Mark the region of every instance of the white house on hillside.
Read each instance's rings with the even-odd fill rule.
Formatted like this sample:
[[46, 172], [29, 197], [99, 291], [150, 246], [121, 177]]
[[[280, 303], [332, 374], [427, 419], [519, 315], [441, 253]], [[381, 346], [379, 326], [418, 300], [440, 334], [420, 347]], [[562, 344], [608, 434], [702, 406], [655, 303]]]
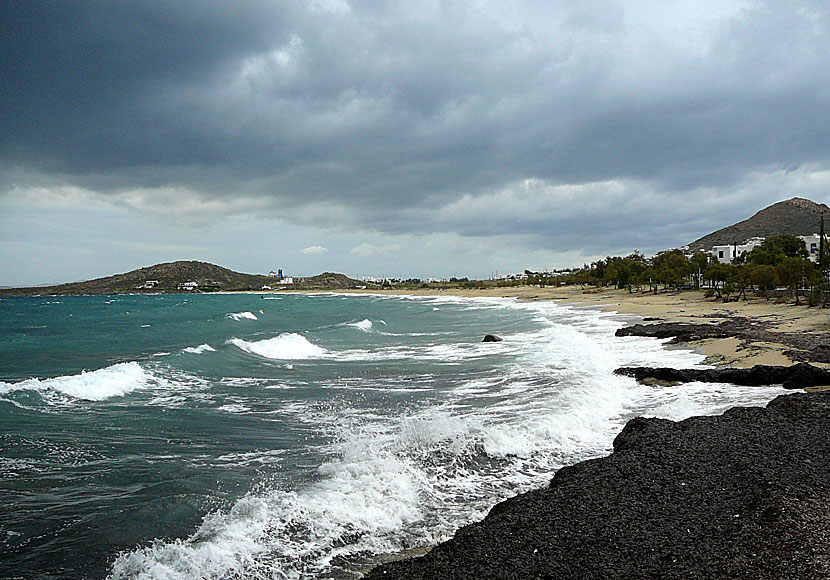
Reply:
[[818, 260], [820, 248], [820, 234], [813, 234], [808, 236], [798, 236], [804, 243], [809, 255], [809, 259], [815, 262], [819, 261]]
[[[730, 263], [737, 257], [744, 254], [761, 245], [765, 238], [759, 237], [748, 239], [742, 244], [722, 245], [714, 246], [710, 252], [720, 263]], [[818, 260], [820, 248], [820, 234], [814, 234], [806, 236], [796, 236], [804, 242], [810, 260], [817, 262]]]
[[711, 251], [712, 255], [721, 263], [729, 264], [736, 258], [746, 253], [759, 246], [763, 243], [764, 238], [758, 237], [748, 239], [743, 244], [722, 245], [714, 246]]

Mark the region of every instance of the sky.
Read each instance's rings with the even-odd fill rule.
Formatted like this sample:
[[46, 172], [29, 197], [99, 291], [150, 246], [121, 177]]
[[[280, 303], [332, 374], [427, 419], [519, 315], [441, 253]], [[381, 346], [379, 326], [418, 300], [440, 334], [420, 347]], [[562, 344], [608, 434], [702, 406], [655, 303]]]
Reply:
[[94, 278], [171, 260], [204, 260], [242, 272], [262, 273], [278, 268], [296, 276], [336, 270], [353, 276], [488, 277], [496, 273], [563, 268], [638, 250], [647, 254], [678, 246], [747, 217], [769, 204], [796, 196], [830, 203], [830, 4], [825, 2], [544, 0], [539, 2], [311, 0], [307, 1], [37, 1], [0, 3], [0, 285], [46, 284]]

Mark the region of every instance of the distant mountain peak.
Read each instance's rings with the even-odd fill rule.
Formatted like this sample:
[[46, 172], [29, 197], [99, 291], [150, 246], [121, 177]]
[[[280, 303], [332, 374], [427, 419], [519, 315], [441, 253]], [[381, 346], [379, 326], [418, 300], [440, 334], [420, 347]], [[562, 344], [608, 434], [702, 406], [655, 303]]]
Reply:
[[[795, 197], [778, 203], [785, 204], [818, 212], [823, 211], [828, 211], [829, 207], [825, 204], [821, 204], [805, 198]], [[773, 204], [771, 207], [778, 204]]]
[[830, 207], [826, 204], [820, 204], [808, 199], [797, 197], [793, 197], [773, 204], [759, 211], [749, 218], [730, 226], [721, 229], [700, 238], [689, 244], [690, 248], [695, 250], [700, 249], [707, 250], [717, 245], [739, 244], [752, 237], [768, 237], [781, 234], [802, 235], [809, 235], [819, 232], [821, 212], [827, 212], [830, 216]]

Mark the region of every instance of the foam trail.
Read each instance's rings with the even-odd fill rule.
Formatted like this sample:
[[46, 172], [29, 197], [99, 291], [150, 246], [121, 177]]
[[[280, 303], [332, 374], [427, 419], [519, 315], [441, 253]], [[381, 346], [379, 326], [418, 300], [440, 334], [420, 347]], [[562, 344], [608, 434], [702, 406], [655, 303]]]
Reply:
[[232, 338], [227, 342], [246, 352], [271, 359], [287, 360], [317, 358], [326, 355], [326, 350], [312, 343], [302, 335], [294, 333], [286, 333], [272, 338], [252, 342], [237, 338]]
[[42, 380], [34, 378], [15, 383], [0, 382], [0, 394], [21, 390], [30, 390], [43, 393], [51, 391], [58, 392], [79, 399], [94, 401], [98, 401], [113, 397], [122, 396], [130, 392], [148, 385], [152, 378], [137, 362], [126, 362], [90, 372], [85, 371], [77, 375], [63, 376]]
[[243, 311], [245, 312], [231, 313], [227, 314], [227, 317], [233, 320], [238, 321], [246, 319], [251, 320], [258, 320], [256, 315], [249, 311]]

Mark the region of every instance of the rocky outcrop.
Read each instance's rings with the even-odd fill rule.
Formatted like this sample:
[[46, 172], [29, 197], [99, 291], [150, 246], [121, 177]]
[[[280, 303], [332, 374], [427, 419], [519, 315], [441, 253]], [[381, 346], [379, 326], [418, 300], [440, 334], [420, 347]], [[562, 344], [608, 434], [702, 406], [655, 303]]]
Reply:
[[662, 339], [671, 338], [673, 344], [713, 338], [723, 338], [748, 336], [754, 330], [762, 330], [754, 324], [743, 318], [736, 318], [717, 324], [667, 323], [645, 324], [636, 324], [621, 328], [616, 331], [615, 335], [619, 337], [632, 336], [642, 336]]
[[559, 470], [548, 487], [512, 498], [495, 506], [483, 521], [465, 527], [423, 557], [381, 565], [368, 574], [368, 580], [517, 579], [741, 579], [764, 580], [830, 578], [830, 392], [792, 394], [775, 399], [767, 408], [735, 408], [719, 416], [693, 418], [680, 422], [640, 418], [630, 421], [614, 442], [614, 452], [608, 457], [587, 461]]
[[671, 323], [637, 324], [618, 329], [615, 334], [620, 337], [631, 336], [641, 336], [663, 339], [670, 338], [669, 344], [678, 344], [707, 339], [736, 338], [748, 343], [757, 342], [765, 342], [781, 344], [788, 348], [784, 353], [792, 360], [802, 362], [817, 362], [830, 363], [830, 335], [826, 333], [783, 332], [770, 330], [763, 324], [751, 321], [742, 317], [733, 317], [728, 320], [713, 324]]
[[830, 385], [830, 371], [805, 363], [800, 363], [795, 365], [787, 366], [756, 365], [750, 368], [679, 369], [659, 367], [624, 367], [614, 370], [615, 374], [632, 377], [641, 382], [652, 382], [674, 384], [692, 382], [730, 383], [745, 386], [757, 386], [781, 384], [784, 388], [793, 389], [824, 385]]
[[495, 335], [490, 334], [486, 334], [483, 339], [482, 342], [501, 342], [503, 339]]

